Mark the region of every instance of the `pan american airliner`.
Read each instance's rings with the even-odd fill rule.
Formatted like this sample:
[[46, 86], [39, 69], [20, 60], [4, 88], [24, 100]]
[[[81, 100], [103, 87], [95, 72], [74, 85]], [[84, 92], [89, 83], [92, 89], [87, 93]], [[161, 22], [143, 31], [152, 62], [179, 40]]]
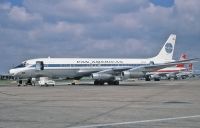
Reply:
[[78, 80], [83, 77], [87, 76], [91, 76], [92, 79], [94, 79], [94, 85], [102, 85], [105, 83], [114, 85], [118, 85], [120, 80], [123, 80], [129, 78], [135, 78], [144, 77], [146, 73], [158, 70], [164, 68], [176, 65], [177, 63], [181, 63], [180, 61], [176, 61], [171, 58], [173, 57], [176, 35], [171, 34], [160, 51], [157, 56], [151, 58], [141, 59], [132, 59], [122, 58], [124, 59], [116, 58], [49, 58], [51, 57], [46, 58], [42, 58], [32, 59], [24, 61], [19, 65], [9, 70], [9, 73], [19, 79], [27, 79], [45, 77], [53, 78], [58, 77], [62, 78]]

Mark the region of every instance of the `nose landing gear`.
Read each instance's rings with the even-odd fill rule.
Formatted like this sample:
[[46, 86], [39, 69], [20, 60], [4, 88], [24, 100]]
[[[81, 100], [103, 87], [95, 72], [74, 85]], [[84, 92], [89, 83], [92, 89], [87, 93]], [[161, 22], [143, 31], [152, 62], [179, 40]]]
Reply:
[[17, 86], [22, 86], [22, 85], [26, 86], [30, 85], [33, 86], [31, 85], [35, 86], [35, 81], [32, 80], [32, 78], [28, 78], [27, 81], [24, 81], [26, 83], [23, 84], [23, 80], [21, 79], [18, 80], [18, 82]]

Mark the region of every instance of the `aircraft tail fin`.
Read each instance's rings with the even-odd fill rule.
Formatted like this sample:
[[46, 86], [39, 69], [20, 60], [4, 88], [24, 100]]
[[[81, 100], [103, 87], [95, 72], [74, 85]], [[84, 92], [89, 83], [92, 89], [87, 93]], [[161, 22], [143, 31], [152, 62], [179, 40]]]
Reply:
[[[176, 67], [182, 68], [186, 68], [186, 71], [192, 71], [193, 69], [193, 63], [188, 63], [190, 64], [177, 64]], [[180, 61], [183, 60], [187, 60], [188, 59], [187, 55], [183, 53], [182, 55], [181, 53]]]
[[180, 60], [186, 60], [187, 58], [187, 54], [183, 53], [182, 53], [180, 57]]
[[158, 54], [155, 58], [157, 60], [162, 60], [171, 61], [173, 57], [174, 50], [176, 38], [176, 35], [175, 34], [171, 34], [168, 39], [165, 43], [164, 45]]
[[[187, 55], [184, 53], [182, 53], [179, 60], [186, 60], [187, 59]], [[185, 65], [183, 64], [177, 64], [176, 67], [184, 68]]]

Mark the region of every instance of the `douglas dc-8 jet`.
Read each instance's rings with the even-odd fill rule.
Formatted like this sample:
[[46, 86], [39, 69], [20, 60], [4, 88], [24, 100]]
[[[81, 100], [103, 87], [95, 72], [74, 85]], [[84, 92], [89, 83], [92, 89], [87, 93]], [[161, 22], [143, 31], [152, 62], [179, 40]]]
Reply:
[[105, 58], [49, 58], [42, 58], [26, 60], [19, 65], [12, 69], [10, 69], [9, 73], [19, 79], [47, 77], [52, 78], [58, 77], [63, 78], [68, 78], [72, 79], [77, 80], [85, 76], [91, 76], [94, 81], [94, 85], [102, 85], [105, 83], [116, 85], [118, 85], [120, 80], [131, 78], [135, 78], [144, 77], [146, 73], [167, 67], [173, 66], [179, 63], [185, 62], [187, 61], [175, 61], [171, 58], [173, 57], [176, 35], [171, 34], [160, 51], [157, 56], [151, 58], [141, 59], [129, 59], [123, 58], [125, 59]]

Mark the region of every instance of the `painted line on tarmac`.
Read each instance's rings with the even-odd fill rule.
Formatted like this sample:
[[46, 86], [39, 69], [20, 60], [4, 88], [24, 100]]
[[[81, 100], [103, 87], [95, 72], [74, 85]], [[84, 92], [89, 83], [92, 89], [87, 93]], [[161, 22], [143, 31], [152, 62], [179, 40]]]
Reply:
[[89, 128], [98, 127], [113, 126], [121, 125], [134, 124], [144, 123], [157, 122], [165, 121], [176, 120], [184, 119], [195, 118], [200, 118], [200, 115], [195, 115], [191, 116], [187, 116], [179, 117], [165, 118], [157, 119], [147, 120], [135, 121], [127, 122], [113, 123], [100, 124], [92, 125], [79, 126], [73, 127], [69, 127], [72, 128]]

